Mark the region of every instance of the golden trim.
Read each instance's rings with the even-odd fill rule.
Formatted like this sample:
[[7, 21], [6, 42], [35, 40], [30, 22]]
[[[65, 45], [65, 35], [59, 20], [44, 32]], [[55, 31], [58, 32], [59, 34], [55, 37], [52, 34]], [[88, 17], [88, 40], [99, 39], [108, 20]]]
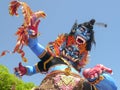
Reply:
[[37, 72], [41, 72], [40, 71], [38, 67], [38, 63], [36, 63], [35, 66]]
[[99, 78], [92, 82], [88, 82], [93, 85], [97, 84], [105, 78], [102, 76], [99, 77]]
[[60, 60], [64, 60], [62, 61], [67, 64], [69, 67], [70, 65], [70, 63], [66, 60], [64, 58], [60, 57], [62, 59]]
[[45, 57], [45, 55], [47, 52], [45, 49], [44, 52], [40, 55], [37, 57], [42, 58], [44, 55]]
[[[50, 73], [47, 74], [45, 78], [46, 79], [52, 77], [53, 77], [58, 74], [64, 74], [65, 76], [66, 72], [65, 71], [57, 70], [55, 71], [54, 71]], [[70, 76], [73, 76], [81, 78], [84, 80], [84, 78], [83, 78], [78, 74], [71, 72]]]
[[52, 60], [54, 58], [52, 56], [44, 62], [44, 70], [46, 70], [46, 64]]
[[65, 69], [66, 75], [70, 75], [71, 73], [71, 67], [74, 68], [68, 61], [61, 57], [60, 56], [61, 60], [64, 60], [62, 61], [68, 65], [68, 68]]
[[95, 90], [99, 90], [94, 86], [96, 85], [92, 85], [94, 89]]

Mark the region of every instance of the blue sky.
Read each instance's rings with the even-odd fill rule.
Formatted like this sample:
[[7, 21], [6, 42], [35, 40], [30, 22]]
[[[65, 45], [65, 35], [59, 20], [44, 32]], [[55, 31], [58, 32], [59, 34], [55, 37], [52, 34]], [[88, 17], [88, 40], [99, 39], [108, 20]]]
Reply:
[[[90, 53], [90, 61], [86, 68], [95, 66], [97, 64], [102, 64], [113, 69], [113, 73], [112, 77], [115, 79], [116, 83], [119, 86], [118, 90], [120, 89], [119, 82], [120, 84], [120, 73], [118, 69], [119, 69], [119, 61], [120, 41], [118, 40], [120, 37], [119, 23], [120, 19], [120, 15], [119, 11], [120, 5], [120, 1], [118, 0], [24, 0], [30, 6], [33, 11], [42, 10], [48, 15], [45, 19], [41, 19], [41, 22], [39, 26], [39, 30], [41, 34], [39, 38], [39, 42], [45, 47], [46, 47], [47, 43], [56, 39], [57, 35], [63, 33], [68, 33], [76, 19], [77, 19], [79, 24], [85, 21], [88, 21], [93, 18], [98, 22], [103, 22], [109, 25], [105, 28], [99, 26], [95, 26], [94, 28], [95, 34], [96, 46], [92, 46], [92, 50]], [[18, 17], [13, 16], [13, 17], [9, 15], [8, 8], [8, 7], [10, 0], [0, 0], [0, 28], [0, 43], [1, 41], [0, 48], [0, 53], [4, 50], [10, 50], [12, 51], [16, 43], [17, 36], [16, 38], [15, 33], [18, 27], [22, 24], [23, 20], [23, 16], [21, 14], [21, 10], [19, 10], [20, 16]], [[13, 73], [13, 68], [17, 66], [19, 62], [23, 61], [22, 60], [18, 54], [14, 54], [12, 55], [8, 54], [4, 57], [0, 57], [0, 64], [2, 64], [8, 67], [11, 73]], [[39, 61], [39, 60], [28, 47], [24, 47], [24, 49], [26, 53], [26, 57], [30, 60], [26, 63], [23, 62], [23, 65], [33, 65]], [[46, 75], [39, 74], [37, 74], [29, 77], [25, 75], [22, 79], [26, 82], [32, 82], [38, 85], [44, 77]]]

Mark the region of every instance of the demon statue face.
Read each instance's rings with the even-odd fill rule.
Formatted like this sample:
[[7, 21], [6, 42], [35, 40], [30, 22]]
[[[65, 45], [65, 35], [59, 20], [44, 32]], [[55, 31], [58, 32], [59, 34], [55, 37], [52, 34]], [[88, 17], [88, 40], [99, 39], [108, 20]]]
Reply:
[[76, 21], [75, 24], [74, 24], [70, 33], [72, 35], [73, 35], [76, 41], [77, 45], [85, 44], [86, 42], [86, 50], [90, 51], [91, 49], [91, 44], [94, 43], [95, 43], [94, 36], [93, 26], [95, 22], [95, 20], [93, 19], [88, 22], [84, 22], [86, 23], [80, 24], [78, 25]]
[[93, 26], [95, 22], [95, 20], [93, 19], [88, 22], [86, 22], [81, 24], [77, 24], [77, 22], [75, 22], [72, 28], [70, 33], [67, 35], [66, 36], [66, 40], [64, 40], [63, 44], [62, 44], [60, 49], [62, 57], [63, 57], [69, 60], [73, 66], [76, 66], [76, 62], [78, 62], [82, 64], [86, 64], [87, 60], [86, 61], [88, 53], [87, 52], [91, 50], [91, 47], [92, 43], [95, 43], [94, 37]]
[[79, 66], [85, 66], [87, 62], [87, 59], [88, 51], [92, 50], [91, 49], [92, 43], [95, 43], [94, 37], [93, 26], [95, 22], [95, 20], [93, 19], [88, 22], [83, 23], [81, 24], [77, 24], [77, 22], [75, 22], [70, 32], [71, 33], [63, 34], [59, 35], [57, 39], [53, 42], [51, 44], [51, 41], [48, 45], [48, 50], [52, 55], [59, 56], [63, 58], [68, 60], [73, 66], [76, 66], [77, 63], [77, 66], [79, 62]]

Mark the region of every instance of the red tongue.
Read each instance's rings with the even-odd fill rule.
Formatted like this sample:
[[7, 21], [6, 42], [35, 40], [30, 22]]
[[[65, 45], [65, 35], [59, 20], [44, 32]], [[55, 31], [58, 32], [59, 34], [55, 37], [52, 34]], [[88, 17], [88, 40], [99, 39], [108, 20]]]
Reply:
[[82, 43], [84, 42], [79, 38], [78, 37], [77, 42]]

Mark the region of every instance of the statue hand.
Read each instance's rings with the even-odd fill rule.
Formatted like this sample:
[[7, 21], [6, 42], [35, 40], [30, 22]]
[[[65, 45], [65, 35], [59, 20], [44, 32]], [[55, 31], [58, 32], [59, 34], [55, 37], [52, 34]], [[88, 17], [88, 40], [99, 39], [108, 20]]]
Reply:
[[93, 79], [99, 77], [101, 74], [106, 73], [110, 73], [111, 75], [112, 71], [111, 69], [104, 66], [100, 64], [96, 65], [95, 67], [86, 69], [83, 71], [83, 76], [87, 79]]
[[30, 36], [31, 35], [34, 36], [38, 34], [38, 28], [40, 21], [41, 20], [37, 20], [33, 18], [35, 17], [31, 18], [31, 21], [28, 32]]
[[25, 67], [20, 63], [19, 62], [19, 66], [14, 68], [14, 69], [16, 76], [20, 77], [21, 76], [25, 75], [27, 72], [27, 68]]

